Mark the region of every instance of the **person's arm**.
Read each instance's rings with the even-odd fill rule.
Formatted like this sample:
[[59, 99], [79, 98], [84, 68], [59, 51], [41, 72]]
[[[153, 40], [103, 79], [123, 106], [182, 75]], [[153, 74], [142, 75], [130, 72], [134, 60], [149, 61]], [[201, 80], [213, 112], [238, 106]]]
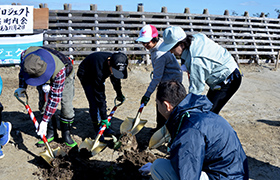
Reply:
[[58, 103], [61, 101], [63, 89], [64, 89], [66, 75], [65, 71], [65, 67], [61, 69], [54, 79], [54, 81], [51, 85], [49, 96], [46, 107], [45, 112], [43, 116], [43, 121], [48, 122], [51, 118], [57, 109]]
[[[203, 63], [197, 63], [203, 61], [199, 58], [194, 58], [193, 61], [194, 62], [191, 66], [189, 77], [190, 82], [189, 89], [189, 93], [193, 93], [199, 95], [204, 92], [206, 81], [206, 77], [208, 77], [208, 74], [207, 67], [205, 67]], [[195, 62], [196, 61], [198, 62]]]
[[148, 97], [152, 96], [151, 95], [154, 91], [159, 83], [160, 83], [163, 76], [163, 75], [165, 68], [166, 62], [167, 60], [165, 54], [163, 55], [157, 59], [155, 61], [153, 73], [153, 77], [149, 85], [145, 94], [144, 95], [144, 96]]
[[112, 75], [110, 76], [110, 80], [117, 95], [117, 97], [123, 96], [122, 95], [121, 84], [121, 80], [116, 78]]
[[198, 130], [194, 129], [187, 129], [187, 131], [182, 135], [178, 134], [177, 138], [179, 138], [173, 143], [171, 147], [170, 158], [172, 165], [174, 169], [177, 173], [181, 180], [182, 179], [186, 179], [199, 180], [201, 174], [205, 153], [205, 145], [204, 138], [200, 132]]

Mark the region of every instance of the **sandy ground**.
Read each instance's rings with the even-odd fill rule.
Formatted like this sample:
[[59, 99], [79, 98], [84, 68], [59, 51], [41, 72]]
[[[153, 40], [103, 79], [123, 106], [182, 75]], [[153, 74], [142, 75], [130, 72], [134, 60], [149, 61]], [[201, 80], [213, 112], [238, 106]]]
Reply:
[[[264, 64], [260, 66], [256, 65], [240, 65], [244, 75], [241, 87], [221, 112], [220, 115], [227, 119], [236, 131], [240, 139], [249, 160], [250, 179], [271, 180], [279, 179], [280, 175], [280, 137], [279, 132], [280, 120], [279, 109], [280, 91], [280, 70], [276, 71], [272, 71], [273, 65]], [[13, 95], [14, 91], [18, 86], [18, 77], [19, 67], [0, 67], [0, 74], [4, 83], [3, 92], [0, 98], [0, 102], [4, 105], [3, 120], [11, 122], [13, 125], [12, 136], [9, 142], [3, 149], [5, 154], [4, 158], [0, 160], [0, 179], [46, 179], [41, 175], [42, 170], [45, 166], [38, 164], [39, 153], [45, 150], [44, 148], [38, 148], [34, 145], [38, 140], [32, 123], [24, 107]], [[123, 93], [126, 97], [125, 103], [116, 110], [112, 124], [112, 128], [118, 132], [121, 123], [128, 117], [135, 117], [139, 107], [141, 98], [149, 84], [151, 67], [130, 65], [128, 79], [122, 81]], [[87, 137], [93, 136], [93, 132], [88, 112], [88, 104], [82, 88], [78, 79], [76, 77], [75, 86], [75, 93], [74, 104], [76, 115], [73, 132], [74, 138], [79, 144]], [[151, 128], [155, 128], [155, 93], [153, 94], [150, 101], [143, 111], [141, 118], [149, 120], [146, 126], [141, 130], [137, 136], [149, 138], [146, 132]], [[115, 162], [120, 157], [121, 153], [115, 152], [111, 148], [108, 147], [93, 158], [100, 162]], [[38, 95], [34, 87], [28, 87], [29, 104], [35, 115], [39, 117], [37, 102]], [[106, 87], [108, 114], [114, 105], [114, 99], [116, 95], [112, 88], [112, 86], [107, 80]], [[188, 86], [186, 75], [184, 73], [184, 86]], [[77, 70], [77, 64], [74, 69]], [[80, 177], [75, 179], [84, 179]], [[37, 118], [39, 122], [41, 118]]]

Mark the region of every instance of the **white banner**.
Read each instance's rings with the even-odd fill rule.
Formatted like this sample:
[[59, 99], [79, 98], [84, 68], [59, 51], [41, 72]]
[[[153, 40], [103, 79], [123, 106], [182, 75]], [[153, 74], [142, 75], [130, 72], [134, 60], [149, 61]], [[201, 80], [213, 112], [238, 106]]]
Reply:
[[43, 44], [43, 33], [39, 34], [33, 35], [28, 35], [21, 37], [0, 37], [0, 65], [3, 64], [19, 64], [20, 62], [21, 53], [25, 50], [31, 46], [42, 46]]
[[14, 5], [0, 5], [0, 35], [5, 34], [32, 34], [33, 32], [33, 12], [34, 6]]

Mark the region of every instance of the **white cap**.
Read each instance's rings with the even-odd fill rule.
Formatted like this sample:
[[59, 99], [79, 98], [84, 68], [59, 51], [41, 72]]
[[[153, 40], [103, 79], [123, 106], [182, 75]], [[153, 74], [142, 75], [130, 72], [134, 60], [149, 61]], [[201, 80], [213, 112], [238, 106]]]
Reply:
[[158, 37], [158, 32], [156, 28], [152, 25], [144, 25], [146, 26], [142, 27], [141, 31], [140, 29], [139, 38], [135, 41], [145, 42], [147, 42], [152, 41], [150, 40], [156, 37]]
[[169, 51], [173, 47], [180, 41], [186, 38], [186, 34], [182, 28], [178, 26], [171, 26], [167, 28], [166, 28], [163, 33], [163, 38], [164, 42], [159, 46], [159, 50], [162, 51]]

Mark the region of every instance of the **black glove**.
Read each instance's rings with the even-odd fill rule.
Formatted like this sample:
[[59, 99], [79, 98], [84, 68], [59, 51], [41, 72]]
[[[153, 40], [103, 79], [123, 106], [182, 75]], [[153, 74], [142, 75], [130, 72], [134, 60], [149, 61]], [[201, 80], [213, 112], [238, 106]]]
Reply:
[[143, 102], [145, 106], [146, 106], [150, 99], [149, 97], [145, 96], [143, 96], [141, 100], [141, 105]]
[[125, 98], [125, 96], [121, 94], [122, 95], [117, 96], [116, 99], [117, 100], [121, 102], [122, 104], [124, 102]]

